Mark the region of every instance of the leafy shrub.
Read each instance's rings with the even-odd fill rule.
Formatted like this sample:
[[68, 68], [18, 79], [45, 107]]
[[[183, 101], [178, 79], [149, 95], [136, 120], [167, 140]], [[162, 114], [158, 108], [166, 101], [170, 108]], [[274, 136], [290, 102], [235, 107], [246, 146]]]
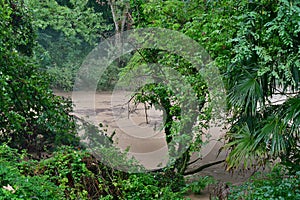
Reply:
[[12, 199], [16, 200], [29, 199], [62, 199], [62, 190], [53, 183], [49, 181], [47, 176], [36, 176], [22, 175], [21, 171], [18, 167], [18, 163], [16, 161], [20, 156], [15, 150], [10, 148], [6, 145], [2, 145], [0, 148], [0, 187], [1, 185], [0, 192], [0, 200]]
[[232, 189], [228, 198], [233, 200], [240, 199], [250, 200], [255, 199], [259, 200], [260, 199], [276, 199], [281, 200], [279, 199], [289, 200], [300, 199], [300, 171], [296, 172], [297, 173], [292, 175], [290, 174], [284, 173], [281, 169], [275, 168], [272, 172], [265, 175], [259, 173], [255, 176], [249, 181], [240, 186], [238, 186]]
[[60, 148], [48, 159], [42, 160], [33, 167], [27, 162], [22, 164], [23, 171], [26, 171], [26, 173], [42, 175], [47, 176], [49, 181], [53, 182], [56, 185], [64, 192], [64, 196], [68, 199], [97, 199], [101, 195], [107, 195], [106, 189], [110, 186], [105, 186], [103, 190], [100, 189], [99, 180], [97, 180], [101, 177], [102, 169], [105, 174], [110, 172], [100, 165], [97, 160], [87, 153], [88, 152], [82, 151], [74, 150], [74, 148], [65, 146]]
[[1, 163], [0, 164], [0, 187], [7, 187], [11, 186], [11, 190], [2, 188], [0, 195], [7, 197], [9, 199], [24, 199], [33, 197], [37, 198], [46, 199], [96, 199], [101, 196], [106, 196], [110, 192], [117, 195], [119, 193], [114, 191], [112, 181], [108, 178], [111, 177], [118, 178], [112, 171], [98, 163], [98, 161], [86, 152], [76, 150], [70, 147], [62, 147], [53, 153], [52, 157], [41, 161], [27, 160], [28, 158], [26, 154], [19, 154], [16, 149], [13, 149], [4, 144], [0, 148]]
[[[134, 174], [130, 175], [128, 179], [122, 181], [121, 184], [121, 188], [124, 199], [137, 199], [135, 200], [142, 199], [184, 199], [183, 196], [183, 192], [181, 191], [175, 191], [172, 189], [172, 185], [177, 184], [179, 183], [175, 181], [177, 180], [169, 179], [161, 174], [157, 173], [149, 173], [145, 174]], [[162, 178], [164, 177], [163, 182], [161, 182], [161, 178]]]
[[192, 192], [196, 194], [201, 194], [201, 193], [207, 186], [216, 182], [213, 178], [214, 177], [207, 176], [203, 176], [205, 177], [201, 177], [196, 181], [194, 181], [188, 184], [187, 184], [186, 188]]
[[43, 176], [47, 177], [47, 181], [50, 181], [59, 187], [58, 188], [64, 192], [64, 197], [68, 199], [123, 199], [183, 199], [184, 189], [183, 191], [184, 184], [183, 177], [178, 177], [174, 173], [172, 177], [167, 173], [162, 173], [130, 174], [123, 172], [117, 170], [104, 165], [86, 151], [82, 151], [74, 150], [74, 148], [65, 146], [53, 153], [52, 157], [38, 162], [27, 161], [23, 162], [18, 165], [21, 172], [33, 176]]
[[0, 185], [2, 188], [0, 192], [0, 199], [26, 199], [30, 198], [45, 199], [184, 199], [185, 193], [189, 190], [194, 192], [202, 190], [210, 181], [211, 179], [207, 177], [202, 178], [198, 182], [186, 184], [182, 176], [171, 171], [133, 174], [122, 172], [104, 165], [84, 150], [77, 150], [68, 146], [63, 146], [53, 153], [50, 158], [38, 161], [36, 160], [29, 160], [26, 153], [21, 154], [15, 149], [10, 148], [6, 145], [0, 145]]

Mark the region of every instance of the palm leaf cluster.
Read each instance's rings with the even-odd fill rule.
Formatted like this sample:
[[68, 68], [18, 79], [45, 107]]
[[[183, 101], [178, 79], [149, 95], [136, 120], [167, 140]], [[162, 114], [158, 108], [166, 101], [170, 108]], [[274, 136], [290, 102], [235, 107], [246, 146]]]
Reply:
[[253, 165], [265, 164], [265, 161], [279, 158], [287, 164], [293, 167], [299, 166], [299, 156], [300, 142], [299, 138], [300, 122], [300, 90], [299, 85], [300, 63], [300, 4], [295, 2], [283, 0], [275, 1], [253, 1], [244, 5], [247, 11], [242, 15], [238, 17], [240, 22], [237, 26], [238, 30], [235, 38], [231, 41], [234, 47], [234, 55], [227, 70], [229, 94], [228, 95], [228, 103], [232, 114], [231, 129], [227, 135], [228, 142], [225, 146], [231, 150], [227, 159], [229, 169], [240, 166], [249, 167]]

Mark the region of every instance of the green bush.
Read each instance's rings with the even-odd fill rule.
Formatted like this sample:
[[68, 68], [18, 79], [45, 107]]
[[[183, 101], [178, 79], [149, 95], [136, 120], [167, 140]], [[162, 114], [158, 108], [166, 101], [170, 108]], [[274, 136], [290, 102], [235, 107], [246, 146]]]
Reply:
[[56, 150], [49, 158], [38, 161], [29, 159], [29, 155], [25, 153], [20, 154], [17, 150], [9, 147], [5, 144], [0, 146], [0, 199], [28, 199], [32, 198], [41, 199], [183, 199], [187, 191], [195, 192], [203, 189], [212, 179], [205, 177], [198, 180], [200, 181], [186, 184], [183, 176], [175, 173], [171, 171], [133, 174], [122, 172], [104, 165], [98, 160], [85, 151], [72, 148], [73, 147], [64, 146]]
[[272, 172], [265, 175], [261, 173], [256, 175], [249, 181], [240, 186], [235, 187], [232, 189], [228, 198], [234, 200], [239, 199], [248, 200], [257, 199], [255, 200], [266, 199], [291, 200], [300, 199], [300, 171], [299, 171], [292, 175], [282, 171], [281, 169], [275, 168]]
[[0, 148], [0, 194], [0, 200], [12, 200], [35, 199], [44, 199], [42, 200], [51, 199], [64, 199], [62, 194], [62, 190], [49, 180], [47, 176], [43, 175], [39, 176], [32, 176], [21, 174], [22, 170], [19, 169], [18, 162], [16, 162], [22, 155], [18, 154], [15, 150], [10, 148], [6, 145], [2, 145]]
[[201, 177], [196, 181], [192, 181], [191, 183], [187, 184], [186, 188], [192, 192], [196, 194], [201, 194], [201, 193], [208, 185], [216, 183], [216, 181], [212, 178], [214, 177], [208, 176], [203, 176], [205, 177]]
[[3, 199], [28, 199], [32, 197], [40, 199], [96, 199], [107, 196], [112, 195], [116, 197], [120, 195], [119, 188], [115, 187], [115, 181], [126, 178], [125, 173], [112, 170], [98, 162], [97, 160], [85, 151], [74, 150], [74, 148], [66, 146], [59, 148], [50, 158], [38, 161], [34, 160], [30, 160], [27, 153], [19, 154], [16, 149], [11, 148], [6, 145], [2, 145], [0, 148], [0, 187], [12, 187], [11, 190], [3, 188], [1, 189], [0, 196], [6, 197]]
[[[173, 184], [178, 184], [177, 186], [182, 189], [182, 185], [175, 180], [177, 179], [171, 179], [171, 178], [159, 173], [149, 173], [145, 174], [134, 174], [130, 175], [128, 179], [121, 181], [121, 189], [124, 199], [137, 199], [135, 200], [144, 199], [184, 199], [183, 197], [184, 191], [177, 191], [172, 188]], [[164, 181], [162, 183], [162, 177]]]

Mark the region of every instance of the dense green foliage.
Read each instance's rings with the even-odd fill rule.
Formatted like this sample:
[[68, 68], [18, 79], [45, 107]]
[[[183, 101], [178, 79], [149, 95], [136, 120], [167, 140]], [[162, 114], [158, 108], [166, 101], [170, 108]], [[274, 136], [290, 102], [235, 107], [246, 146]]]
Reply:
[[[234, 54], [227, 69], [228, 78], [227, 80], [229, 89], [228, 96], [229, 103], [234, 114], [231, 131], [227, 135], [230, 141], [227, 146], [233, 149], [228, 158], [229, 168], [236, 166], [242, 162], [245, 166], [249, 166], [255, 162], [264, 162], [269, 159], [274, 159], [279, 157], [284, 161], [288, 161], [290, 165], [299, 166], [299, 122], [300, 118], [299, 111], [300, 106], [299, 91], [299, 79], [300, 67], [299, 46], [300, 28], [299, 24], [300, 16], [300, 4], [295, 2], [282, 0], [273, 2], [265, 1], [246, 4], [242, 7], [245, 12], [238, 17], [237, 31], [235, 36], [232, 40]], [[276, 95], [284, 98], [281, 102], [277, 102]]]
[[27, 174], [23, 174], [23, 172], [19, 167], [19, 163], [24, 156], [17, 153], [17, 151], [12, 149], [5, 145], [0, 145], [0, 183], [1, 187], [0, 192], [0, 199], [13, 199], [17, 200], [26, 199], [30, 199], [34, 198], [39, 199], [62, 199], [62, 190], [53, 183], [47, 180], [48, 176], [31, 176]]
[[[300, 147], [299, 135], [300, 115], [300, 54], [299, 50], [300, 28], [300, 3], [292, 0], [214, 1], [148, 0], [121, 0], [117, 1], [71, 0], [24, 1], [0, 0], [0, 187], [0, 199], [182, 199], [188, 190], [199, 194], [209, 184], [214, 183], [209, 177], [187, 184], [183, 176], [188, 165], [191, 153], [201, 149], [203, 132], [201, 128], [206, 128], [211, 116], [211, 97], [207, 89], [214, 86], [204, 81], [202, 73], [191, 63], [182, 56], [158, 49], [141, 49], [114, 62], [99, 82], [98, 89], [112, 89], [118, 80], [123, 81], [125, 85], [136, 77], [132, 72], [145, 73], [157, 81], [139, 87], [132, 100], [136, 104], [142, 103], [164, 111], [164, 129], [171, 156], [178, 149], [184, 152], [171, 165], [159, 171], [145, 174], [135, 173], [126, 173], [118, 170], [117, 166], [132, 166], [134, 161], [126, 159], [126, 154], [101, 141], [108, 138], [100, 133], [98, 139], [102, 145], [98, 147], [101, 156], [96, 158], [86, 151], [78, 149], [79, 143], [75, 130], [76, 126], [72, 111], [72, 103], [68, 100], [54, 95], [50, 87], [60, 89], [71, 90], [77, 71], [85, 57], [99, 41], [111, 34], [112, 26], [118, 34], [130, 28], [143, 28], [156, 27], [170, 29], [186, 35], [205, 48], [220, 71], [227, 91], [227, 102], [230, 128], [226, 136], [226, 149], [230, 151], [226, 160], [228, 169], [255, 167], [276, 159], [285, 166], [286, 171], [276, 170], [266, 175], [258, 175], [243, 185], [230, 189], [229, 199], [300, 199], [299, 183]], [[182, 116], [181, 111], [188, 106], [190, 101], [196, 102], [197, 108]], [[170, 71], [160, 74], [161, 66], [165, 66], [178, 74], [174, 77]], [[106, 166], [99, 161], [108, 158], [117, 158], [110, 160], [112, 166]], [[188, 87], [172, 87], [181, 81], [190, 85], [192, 90]], [[88, 125], [84, 129], [88, 135], [95, 131], [88, 128], [96, 128]], [[192, 92], [196, 99], [186, 99], [185, 94]], [[159, 64], [144, 69], [147, 63]], [[42, 153], [46, 153], [47, 158], [41, 159]], [[279, 102], [275, 98], [282, 98]]]
[[[225, 146], [231, 150], [227, 160], [228, 168], [238, 167], [242, 162], [246, 168], [254, 164], [263, 164], [268, 160], [280, 157], [290, 165], [299, 166], [299, 44], [299, 18], [300, 8], [298, 2], [282, 0], [274, 1], [241, 1], [237, 2], [229, 1], [154, 1], [140, 2], [132, 8], [136, 8], [133, 13], [137, 20], [136, 27], [162, 27], [183, 32], [203, 45], [213, 58], [223, 75], [228, 95], [228, 108], [232, 117], [230, 121], [231, 128], [227, 136], [229, 143]], [[272, 98], [280, 96], [284, 98], [282, 102], [276, 102]], [[169, 59], [175, 67], [179, 63]], [[179, 69], [185, 67], [179, 65]]]
[[18, 169], [10, 163], [6, 161], [1, 160], [0, 167], [1, 167], [0, 171], [1, 179], [0, 183], [3, 187], [0, 191], [0, 199], [16, 199], [14, 200], [29, 199], [35, 198], [38, 199], [62, 199], [61, 197], [62, 193], [57, 186], [49, 181], [47, 181], [46, 177], [42, 176], [33, 176], [35, 177], [21, 175]]
[[[26, 153], [18, 154], [16, 150], [10, 148], [6, 145], [0, 146], [0, 167], [0, 182], [1, 186], [12, 186], [6, 187], [0, 189], [1, 198], [6, 199], [25, 199], [29, 198], [46, 199], [140, 199], [184, 199], [183, 196], [189, 189], [192, 189], [191, 185], [185, 185], [182, 176], [178, 176], [174, 174], [151, 173], [145, 174], [129, 174], [108, 168], [102, 164], [88, 153], [84, 151], [79, 151], [69, 147], [62, 147], [49, 158], [40, 161], [28, 160], [28, 155]], [[205, 185], [207, 182], [199, 180], [199, 184]], [[27, 161], [23, 160], [27, 157]]]
[[[46, 154], [49, 158], [37, 161], [30, 159], [33, 155], [24, 153], [20, 154], [17, 151], [27, 149], [29, 153], [39, 154], [60, 144], [70, 144], [77, 145], [75, 135], [75, 125], [70, 112], [72, 111], [70, 102], [54, 95], [49, 88], [49, 79], [48, 75], [40, 71], [32, 57], [32, 50], [30, 46], [34, 44], [34, 33], [29, 31], [31, 35], [26, 35], [28, 30], [32, 30], [29, 12], [24, 4], [2, 0], [1, 5], [1, 96], [1, 142], [5, 142], [10, 145], [3, 144], [0, 149], [0, 158], [1, 168], [0, 172], [1, 198], [6, 199], [26, 199], [30, 198], [45, 199], [98, 199], [131, 198], [136, 192], [138, 188], [157, 188], [157, 191], [141, 191], [136, 196], [142, 198], [173, 198], [182, 199], [183, 192], [179, 192], [184, 185], [182, 176], [178, 180], [182, 180], [178, 184], [172, 181], [176, 174], [169, 175], [165, 174], [131, 175], [105, 166], [87, 152], [69, 147], [58, 149], [53, 153]], [[17, 147], [18, 150], [9, 147]]]
[[0, 107], [0, 142], [7, 142], [12, 146], [21, 149], [27, 149], [33, 152], [40, 152], [47, 149], [52, 149], [55, 145], [66, 144], [76, 144], [78, 141], [75, 136], [75, 125], [73, 119], [69, 114], [72, 108], [70, 102], [54, 95], [49, 87], [49, 79], [47, 75], [39, 71], [38, 66], [28, 57], [33, 54], [31, 48], [34, 44], [34, 34], [30, 19], [31, 21], [30, 13], [25, 5], [20, 3], [12, 3], [3, 0], [0, 7], [1, 11], [0, 15], [1, 21], [0, 27], [1, 33], [0, 66], [0, 79], [1, 87], [0, 96], [1, 100]]
[[264, 199], [277, 199], [292, 200], [300, 198], [300, 190], [299, 186], [300, 180], [300, 174], [299, 170], [295, 175], [290, 175], [280, 168], [273, 169], [272, 173], [264, 174], [257, 174], [248, 181], [240, 186], [232, 188], [231, 192], [228, 198], [233, 200], [240, 199], [248, 200], [257, 199], [257, 200]]
[[[87, 1], [83, 0], [75, 1], [57, 1], [53, 0], [49, 1], [32, 1], [30, 0], [25, 3], [32, 9], [33, 19], [33, 25], [37, 33], [37, 46], [34, 50], [35, 52], [35, 56], [40, 63], [43, 69], [47, 71], [51, 76], [52, 87], [69, 91], [73, 89], [74, 80], [80, 66], [84, 59], [95, 46], [99, 42], [108, 35], [111, 28], [109, 24], [109, 18], [103, 18], [103, 11], [107, 12], [105, 6], [101, 6], [92, 0]], [[111, 84], [111, 80], [104, 80], [99, 84], [102, 90], [104, 86]]]

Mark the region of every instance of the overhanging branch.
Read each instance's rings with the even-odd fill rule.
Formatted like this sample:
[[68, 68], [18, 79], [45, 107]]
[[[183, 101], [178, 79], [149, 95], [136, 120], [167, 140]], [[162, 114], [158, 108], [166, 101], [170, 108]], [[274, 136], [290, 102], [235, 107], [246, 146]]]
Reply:
[[184, 175], [189, 175], [197, 173], [205, 169], [214, 165], [215, 165], [225, 162], [225, 160], [219, 160], [221, 161], [217, 161], [206, 164], [199, 167], [193, 170], [185, 172]]

